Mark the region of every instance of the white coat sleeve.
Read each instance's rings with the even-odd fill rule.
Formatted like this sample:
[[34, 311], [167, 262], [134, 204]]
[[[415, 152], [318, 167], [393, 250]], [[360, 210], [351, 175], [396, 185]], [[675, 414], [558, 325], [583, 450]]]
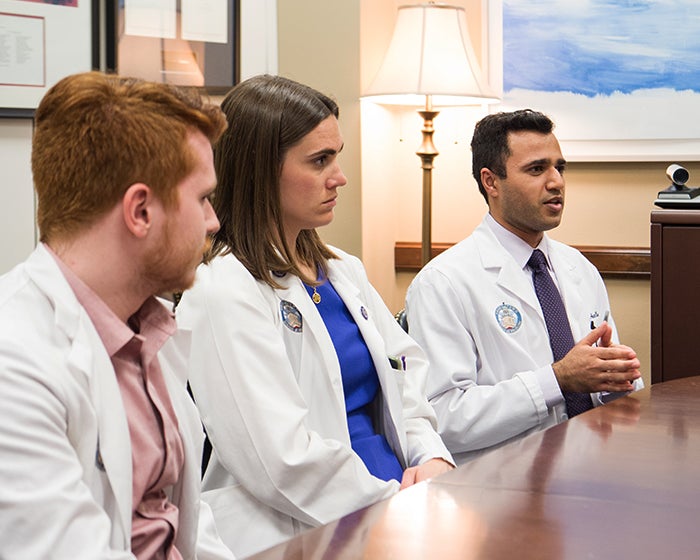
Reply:
[[199, 508], [199, 515], [196, 560], [235, 560], [235, 556], [229, 548], [225, 546], [220, 537], [214, 519], [212, 512], [208, 504], [204, 501], [200, 499]]
[[[477, 450], [498, 444], [540, 424], [549, 414], [538, 379], [541, 371], [484, 372], [470, 321], [479, 321], [477, 306], [456, 291], [448, 278], [435, 269], [424, 269], [413, 281], [407, 293], [406, 308], [410, 334], [426, 352], [431, 366], [427, 386], [427, 395], [437, 414], [440, 433], [452, 454]], [[483, 383], [482, 378], [492, 379], [494, 383]]]
[[270, 507], [310, 525], [317, 526], [392, 495], [399, 489], [397, 481], [385, 482], [370, 475], [361, 459], [346, 445], [338, 441], [324, 438], [307, 428], [306, 417], [309, 404], [304, 401], [271, 310], [254, 279], [246, 272], [246, 279], [232, 278], [227, 282], [200, 283], [184, 295], [178, 307], [178, 316], [182, 325], [192, 329], [190, 382], [208, 434], [220, 462], [251, 495]]
[[[70, 382], [63, 384], [52, 380], [52, 372], [42, 371], [42, 366], [32, 361], [33, 350], [12, 348], [5, 342], [0, 362], [0, 513], [0, 558], [135, 559], [127, 550], [116, 550], [110, 546], [111, 521], [105, 511], [96, 501], [83, 479], [83, 468], [76, 449], [69, 438], [69, 414], [68, 409], [89, 414], [90, 403], [79, 401], [80, 390], [73, 391]], [[89, 452], [95, 457], [94, 442]]]

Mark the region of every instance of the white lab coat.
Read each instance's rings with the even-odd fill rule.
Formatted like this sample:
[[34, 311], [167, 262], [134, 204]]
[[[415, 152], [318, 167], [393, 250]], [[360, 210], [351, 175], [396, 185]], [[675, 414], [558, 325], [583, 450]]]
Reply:
[[[0, 497], [0, 557], [9, 559], [90, 558], [131, 559], [132, 461], [129, 430], [113, 366], [95, 328], [53, 259], [44, 246], [40, 244], [26, 261], [0, 279]], [[202, 518], [199, 524], [200, 461], [203, 435], [197, 412], [185, 390], [185, 381], [163, 364], [162, 368], [178, 420], [185, 453], [185, 464], [180, 481], [168, 494], [181, 513], [176, 544], [184, 559], [234, 558], [217, 536], [209, 508], [202, 503]], [[198, 544], [198, 524], [202, 536]]]
[[[543, 315], [530, 276], [520, 268], [483, 221], [469, 237], [449, 249], [428, 263], [412, 282], [407, 292], [406, 307], [410, 334], [425, 350], [431, 363], [430, 375], [427, 385], [429, 399], [437, 414], [440, 434], [459, 464], [490, 448], [567, 419], [563, 397], [549, 410], [537, 375], [549, 375], [556, 385], [551, 366], [553, 359]], [[606, 289], [598, 271], [579, 251], [545, 236], [551, 265], [555, 271], [575, 342], [591, 331], [591, 321], [597, 326], [610, 308]], [[594, 405], [599, 405], [622, 394], [592, 394]], [[498, 320], [496, 311], [506, 305], [506, 316]], [[610, 316], [614, 343], [618, 340], [614, 322]], [[639, 378], [635, 388], [643, 387]]]
[[[223, 540], [238, 556], [245, 556], [280, 542], [306, 528], [323, 524], [396, 493], [399, 483], [373, 477], [350, 446], [340, 368], [334, 346], [319, 313], [298, 277], [290, 275], [275, 279], [284, 287], [276, 290], [254, 278], [234, 256], [227, 255], [199, 268], [194, 287], [185, 293], [177, 309], [179, 326], [193, 330], [190, 383], [214, 450], [204, 481], [204, 499], [210, 503]], [[371, 285], [359, 260], [334, 248], [340, 259], [330, 260], [329, 279], [355, 319], [376, 366], [384, 401], [378, 405], [377, 422], [404, 467], [417, 465], [437, 456], [453, 462], [436, 430], [435, 415], [423, 394], [427, 365], [422, 350], [402, 330]], [[296, 333], [283, 320], [282, 305], [289, 311], [292, 304], [303, 321]], [[392, 370], [388, 356], [406, 357], [407, 371]]]

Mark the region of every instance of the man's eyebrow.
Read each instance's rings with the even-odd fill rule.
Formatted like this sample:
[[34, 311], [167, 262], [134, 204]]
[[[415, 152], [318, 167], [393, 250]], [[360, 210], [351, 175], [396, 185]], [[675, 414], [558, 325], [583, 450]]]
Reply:
[[[548, 158], [542, 158], [540, 159], [532, 160], [525, 163], [522, 167], [526, 167], [534, 165], [545, 165], [550, 164], [552, 160]], [[562, 158], [556, 160], [556, 165], [566, 165], [567, 161]]]

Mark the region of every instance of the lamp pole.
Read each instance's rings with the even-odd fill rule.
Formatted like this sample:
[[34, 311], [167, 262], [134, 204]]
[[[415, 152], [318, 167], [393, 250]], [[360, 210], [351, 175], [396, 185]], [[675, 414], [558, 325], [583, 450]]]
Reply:
[[421, 254], [421, 266], [425, 265], [431, 258], [432, 242], [431, 238], [432, 190], [432, 178], [433, 160], [439, 153], [435, 147], [432, 139], [434, 131], [433, 120], [440, 112], [433, 110], [431, 95], [426, 95], [425, 109], [417, 111], [419, 115], [423, 118], [422, 143], [416, 153], [421, 159], [421, 166], [423, 171], [422, 184], [422, 231]]

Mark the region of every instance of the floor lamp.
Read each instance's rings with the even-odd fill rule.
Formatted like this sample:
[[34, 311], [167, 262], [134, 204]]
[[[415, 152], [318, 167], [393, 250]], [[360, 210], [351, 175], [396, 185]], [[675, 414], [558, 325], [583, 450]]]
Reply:
[[433, 121], [440, 111], [434, 110], [434, 106], [477, 105], [500, 101], [484, 80], [469, 37], [465, 10], [460, 7], [430, 2], [425, 4], [399, 6], [391, 43], [377, 75], [362, 97], [377, 103], [420, 106], [419, 115], [423, 118], [422, 143], [416, 154], [420, 157], [423, 177], [421, 258], [421, 265], [425, 265], [431, 258], [432, 169], [434, 159], [438, 154], [433, 142]]

